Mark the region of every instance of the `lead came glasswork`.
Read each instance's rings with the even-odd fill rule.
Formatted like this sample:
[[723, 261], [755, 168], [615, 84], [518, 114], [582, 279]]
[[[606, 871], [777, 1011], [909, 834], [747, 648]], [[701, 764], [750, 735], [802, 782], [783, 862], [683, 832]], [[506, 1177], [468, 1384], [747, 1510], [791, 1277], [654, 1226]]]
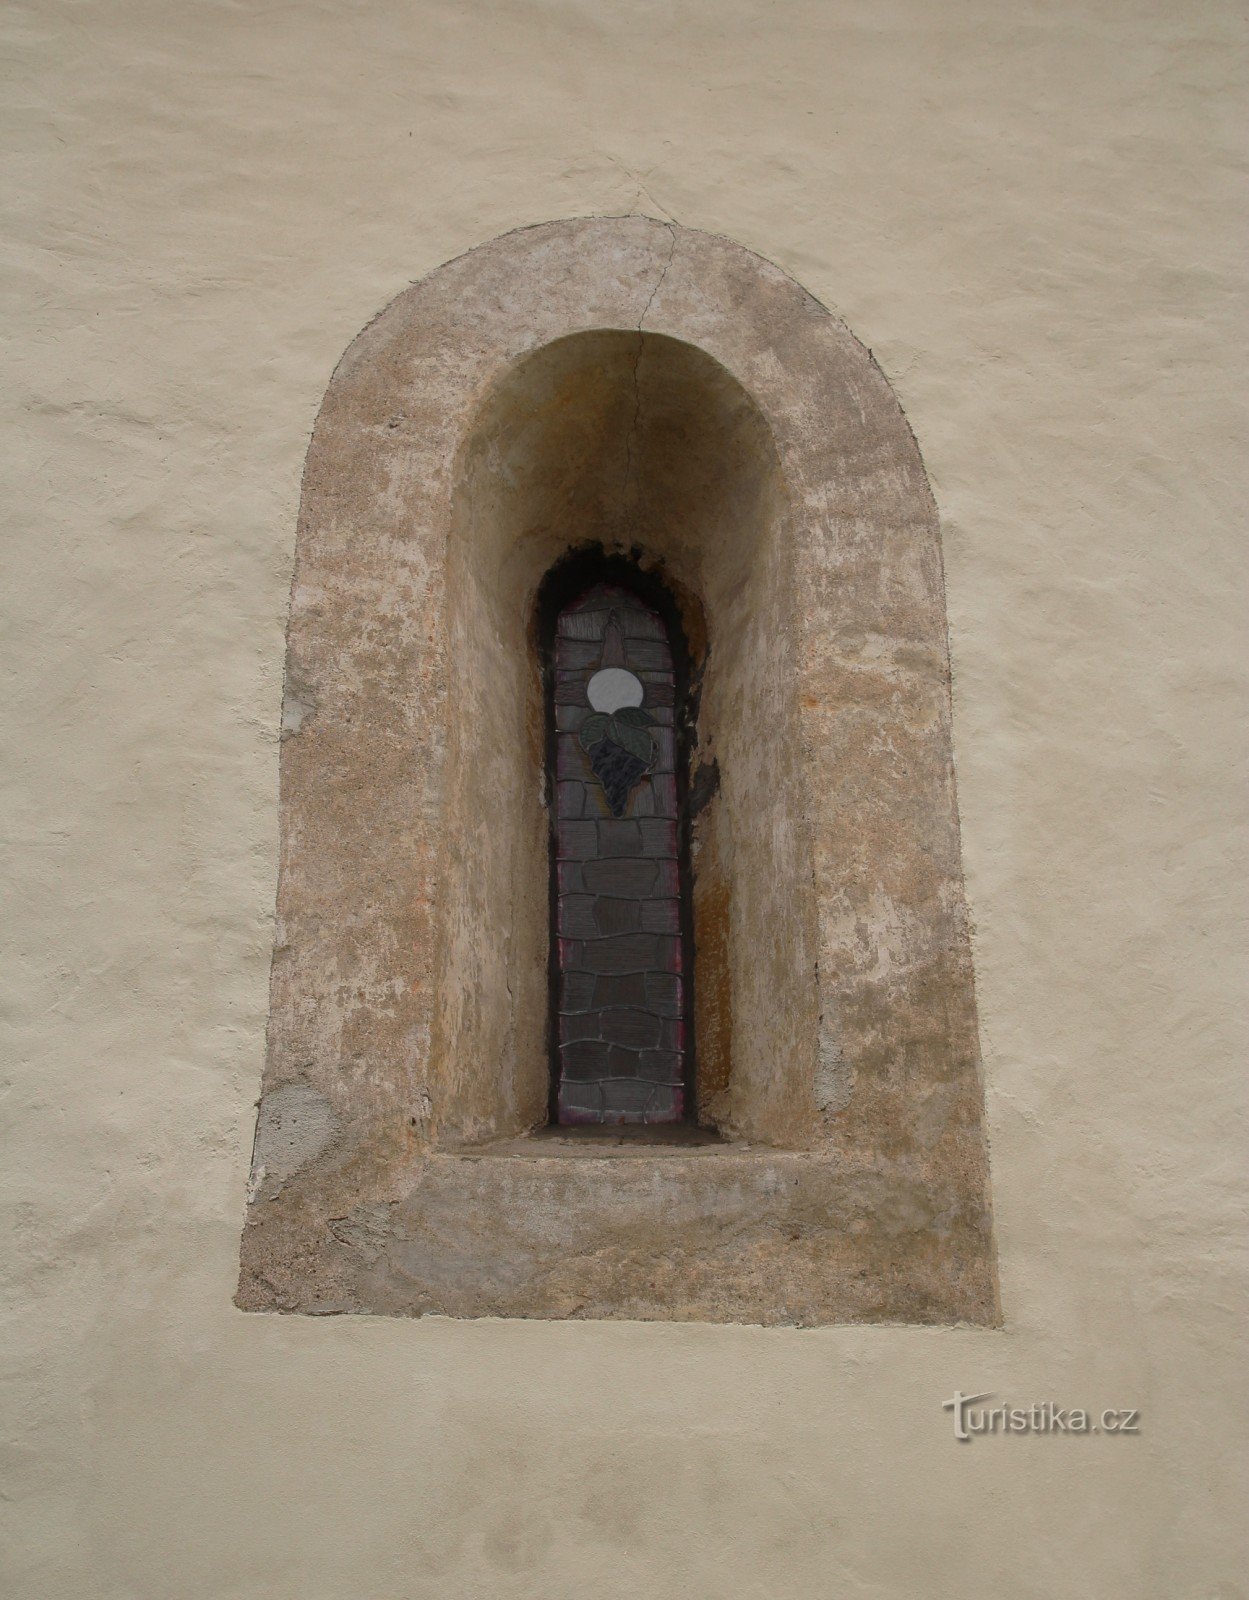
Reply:
[[560, 613], [556, 629], [554, 666], [558, 1035], [557, 1117], [560, 1124], [678, 1123], [685, 1112], [685, 954], [681, 932], [674, 742], [675, 677], [667, 628], [658, 614], [623, 586], [594, 584]]

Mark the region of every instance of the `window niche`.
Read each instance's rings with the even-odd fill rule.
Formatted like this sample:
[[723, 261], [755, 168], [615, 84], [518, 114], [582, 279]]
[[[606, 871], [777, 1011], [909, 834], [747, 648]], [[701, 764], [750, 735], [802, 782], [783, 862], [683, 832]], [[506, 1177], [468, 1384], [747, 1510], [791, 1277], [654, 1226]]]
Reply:
[[[486, 244], [408, 291], [358, 338], [333, 377], [308, 454], [292, 591], [281, 768], [280, 869], [269, 1035], [237, 1303], [250, 1309], [775, 1321], [997, 1321], [978, 1045], [958, 843], [937, 520], [913, 438], [871, 356], [791, 280], [737, 245], [638, 217], [547, 224]], [[607, 894], [601, 876], [649, 860], [673, 864], [637, 893]], [[633, 1125], [627, 1144], [543, 1132], [586, 1121]], [[662, 1140], [663, 1129], [698, 1124], [703, 1140]]]
[[669, 336], [647, 335], [641, 360], [636, 331], [589, 330], [550, 342], [510, 365], [482, 401], [458, 456], [447, 572], [451, 659], [473, 664], [451, 682], [451, 792], [465, 810], [452, 834], [443, 905], [444, 939], [432, 1054], [438, 1139], [461, 1146], [526, 1131], [547, 1120], [549, 1042], [553, 1021], [544, 908], [549, 903], [551, 814], [543, 802], [542, 765], [549, 716], [542, 676], [545, 595], [562, 591], [566, 573], [592, 575], [596, 560], [669, 613], [683, 677], [697, 679], [697, 719], [683, 731], [681, 785], [696, 781], [707, 798], [689, 824], [693, 965], [691, 1036], [697, 1038], [698, 1080], [688, 1086], [702, 1124], [732, 1137], [800, 1148], [816, 1134], [816, 913], [798, 738], [798, 681], [792, 664], [796, 627], [792, 557], [782, 538], [783, 501], [774, 442], [757, 408], [736, 380], [707, 353]]

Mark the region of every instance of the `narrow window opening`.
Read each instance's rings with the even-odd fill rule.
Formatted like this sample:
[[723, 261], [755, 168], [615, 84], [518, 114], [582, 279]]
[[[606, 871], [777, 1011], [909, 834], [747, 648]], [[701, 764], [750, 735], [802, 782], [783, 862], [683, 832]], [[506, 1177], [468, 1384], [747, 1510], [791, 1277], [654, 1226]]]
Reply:
[[557, 1127], [672, 1128], [696, 1122], [693, 1022], [693, 952], [685, 784], [689, 725], [689, 658], [677, 608], [664, 585], [634, 562], [595, 550], [577, 553], [555, 567], [544, 583], [540, 610], [547, 712], [547, 788], [551, 823], [550, 1122]]

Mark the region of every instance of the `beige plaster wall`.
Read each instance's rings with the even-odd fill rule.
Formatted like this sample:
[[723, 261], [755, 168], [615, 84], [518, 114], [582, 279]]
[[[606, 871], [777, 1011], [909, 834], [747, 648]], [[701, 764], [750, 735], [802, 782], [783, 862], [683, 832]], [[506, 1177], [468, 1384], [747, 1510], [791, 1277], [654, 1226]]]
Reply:
[[[38, 4], [7, 9], [6, 539], [5, 976], [4, 1584], [18, 1597], [199, 1597], [720, 1596], [1209, 1597], [1245, 1594], [1234, 1447], [1242, 1437], [1243, 967], [1234, 940], [1243, 741], [1243, 413], [1236, 402], [1244, 31], [1231, 4], [680, 0], [676, 3]], [[279, 680], [300, 465], [329, 372], [355, 332], [410, 279], [505, 228], [552, 217], [637, 209], [732, 236], [791, 270], [874, 350], [915, 426], [943, 519], [955, 685], [955, 746], [985, 1059], [1005, 1331], [267, 1318], [231, 1306], [263, 1032], [274, 891]], [[1141, 1408], [1140, 1437], [954, 1439], [942, 1401], [958, 1388], [1028, 1402]]]

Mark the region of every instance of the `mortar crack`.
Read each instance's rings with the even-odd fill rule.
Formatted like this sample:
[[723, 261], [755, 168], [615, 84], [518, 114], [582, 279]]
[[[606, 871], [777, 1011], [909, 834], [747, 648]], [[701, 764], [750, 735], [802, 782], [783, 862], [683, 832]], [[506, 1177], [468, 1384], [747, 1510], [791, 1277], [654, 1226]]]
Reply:
[[661, 224], [670, 234], [670, 248], [660, 274], [642, 311], [637, 324], [638, 344], [632, 371], [634, 398], [634, 409], [631, 424], [625, 440], [625, 463], [623, 496], [626, 506], [633, 477], [633, 444], [640, 427], [641, 401], [639, 374], [644, 346], [644, 324], [658, 294], [662, 288], [675, 254], [677, 239], [673, 225], [666, 221]]

